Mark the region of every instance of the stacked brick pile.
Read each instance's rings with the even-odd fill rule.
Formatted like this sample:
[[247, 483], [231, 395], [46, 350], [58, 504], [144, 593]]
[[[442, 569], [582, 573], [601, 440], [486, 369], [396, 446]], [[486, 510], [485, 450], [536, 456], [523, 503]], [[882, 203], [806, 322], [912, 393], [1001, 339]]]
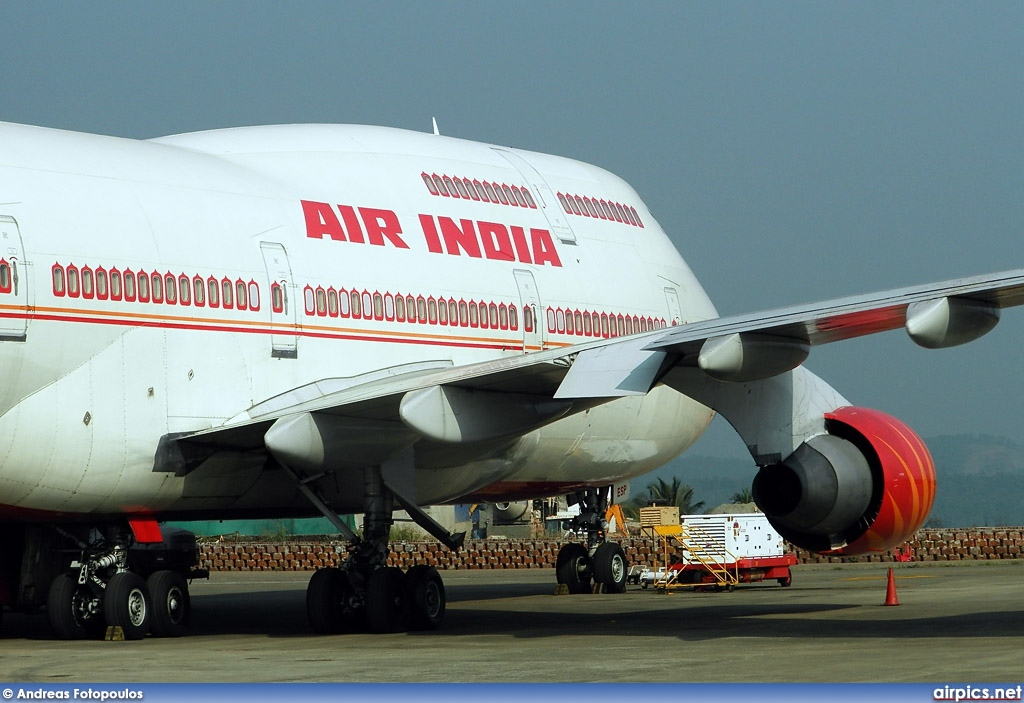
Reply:
[[[451, 552], [435, 541], [393, 542], [387, 563], [404, 568], [418, 564], [428, 564], [443, 570], [460, 569], [553, 568], [561, 542], [549, 540], [515, 540], [494, 539], [468, 542], [460, 552]], [[289, 543], [247, 542], [216, 542], [201, 545], [201, 562], [204, 567], [214, 571], [307, 571], [338, 564], [345, 556], [345, 543], [326, 540]], [[949, 561], [1011, 559], [1022, 558], [1024, 528], [972, 528], [951, 530], [922, 530], [902, 551], [913, 561]], [[620, 541], [629, 562], [652, 564], [661, 561], [661, 549], [653, 538], [628, 538]], [[854, 557], [828, 557], [797, 550], [800, 563], [855, 562], [893, 562], [901, 556], [891, 553]]]

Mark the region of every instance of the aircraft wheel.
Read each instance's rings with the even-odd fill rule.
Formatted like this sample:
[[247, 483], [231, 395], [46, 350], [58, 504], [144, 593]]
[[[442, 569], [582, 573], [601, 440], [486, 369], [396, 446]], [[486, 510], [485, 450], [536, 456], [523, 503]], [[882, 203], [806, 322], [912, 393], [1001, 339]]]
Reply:
[[573, 542], [564, 545], [559, 551], [556, 561], [556, 574], [558, 583], [566, 585], [570, 593], [586, 593], [590, 591], [591, 576], [588, 566], [588, 557], [586, 548], [581, 544]]
[[423, 565], [412, 566], [406, 573], [403, 584], [406, 615], [411, 629], [418, 630], [438, 629], [443, 621], [446, 605], [446, 594], [442, 579], [434, 567]]
[[97, 630], [96, 623], [100, 617], [91, 613], [88, 608], [91, 597], [87, 589], [79, 586], [75, 577], [68, 572], [57, 576], [51, 584], [48, 594], [48, 617], [52, 628], [56, 636], [61, 639], [83, 639]]
[[317, 570], [312, 576], [307, 588], [306, 601], [307, 613], [312, 629], [319, 634], [337, 634], [352, 629], [356, 620], [356, 611], [353, 604], [355, 592], [347, 573], [333, 567]]
[[190, 598], [186, 581], [180, 573], [169, 570], [161, 570], [153, 573], [147, 580], [147, 586], [153, 607], [152, 616], [152, 631], [155, 637], [179, 637], [185, 634], [190, 617]]
[[619, 544], [611, 542], [604, 542], [597, 547], [592, 562], [592, 570], [595, 581], [603, 585], [606, 593], [623, 593], [626, 589], [627, 564], [624, 552]]
[[113, 575], [107, 585], [104, 597], [104, 612], [107, 626], [121, 626], [126, 640], [140, 640], [148, 633], [151, 623], [151, 603], [145, 582], [137, 574], [130, 572], [121, 572]]
[[406, 610], [403, 604], [403, 572], [398, 567], [385, 567], [378, 569], [371, 574], [367, 582], [366, 601], [366, 613], [370, 630], [381, 633], [396, 632], [406, 628]]

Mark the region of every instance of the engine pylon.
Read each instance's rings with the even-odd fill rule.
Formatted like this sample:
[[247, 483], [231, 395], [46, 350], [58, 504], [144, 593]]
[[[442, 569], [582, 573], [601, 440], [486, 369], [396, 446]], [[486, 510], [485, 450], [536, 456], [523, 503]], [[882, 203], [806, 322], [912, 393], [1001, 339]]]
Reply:
[[890, 567], [888, 571], [887, 588], [886, 598], [883, 606], [896, 606], [900, 605], [897, 596], [894, 573], [893, 569]]

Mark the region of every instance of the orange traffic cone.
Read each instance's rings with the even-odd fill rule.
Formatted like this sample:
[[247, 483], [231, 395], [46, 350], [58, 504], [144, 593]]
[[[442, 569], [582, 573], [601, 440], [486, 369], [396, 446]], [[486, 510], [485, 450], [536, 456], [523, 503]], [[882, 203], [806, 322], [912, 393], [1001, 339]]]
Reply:
[[896, 606], [900, 605], [897, 597], [895, 581], [893, 569], [889, 567], [888, 574], [888, 578], [886, 599], [884, 605], [887, 606]]

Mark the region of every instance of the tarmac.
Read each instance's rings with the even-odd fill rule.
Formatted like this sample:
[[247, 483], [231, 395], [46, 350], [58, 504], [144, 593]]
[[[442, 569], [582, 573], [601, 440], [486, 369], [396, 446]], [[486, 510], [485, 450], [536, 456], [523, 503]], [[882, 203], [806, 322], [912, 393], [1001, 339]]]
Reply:
[[1024, 643], [1024, 561], [894, 564], [899, 606], [885, 606], [888, 564], [794, 566], [793, 586], [784, 589], [774, 582], [741, 586], [732, 592], [660, 593], [634, 585], [620, 595], [555, 595], [553, 569], [443, 572], [448, 598], [447, 620], [439, 631], [386, 635], [360, 634], [314, 635], [307, 624], [304, 598], [309, 572], [222, 572], [192, 584], [192, 635], [179, 639], [147, 638], [137, 642], [53, 641], [45, 614], [5, 613], [0, 629], [0, 681], [56, 683], [95, 682], [767, 682], [1022, 682]]

